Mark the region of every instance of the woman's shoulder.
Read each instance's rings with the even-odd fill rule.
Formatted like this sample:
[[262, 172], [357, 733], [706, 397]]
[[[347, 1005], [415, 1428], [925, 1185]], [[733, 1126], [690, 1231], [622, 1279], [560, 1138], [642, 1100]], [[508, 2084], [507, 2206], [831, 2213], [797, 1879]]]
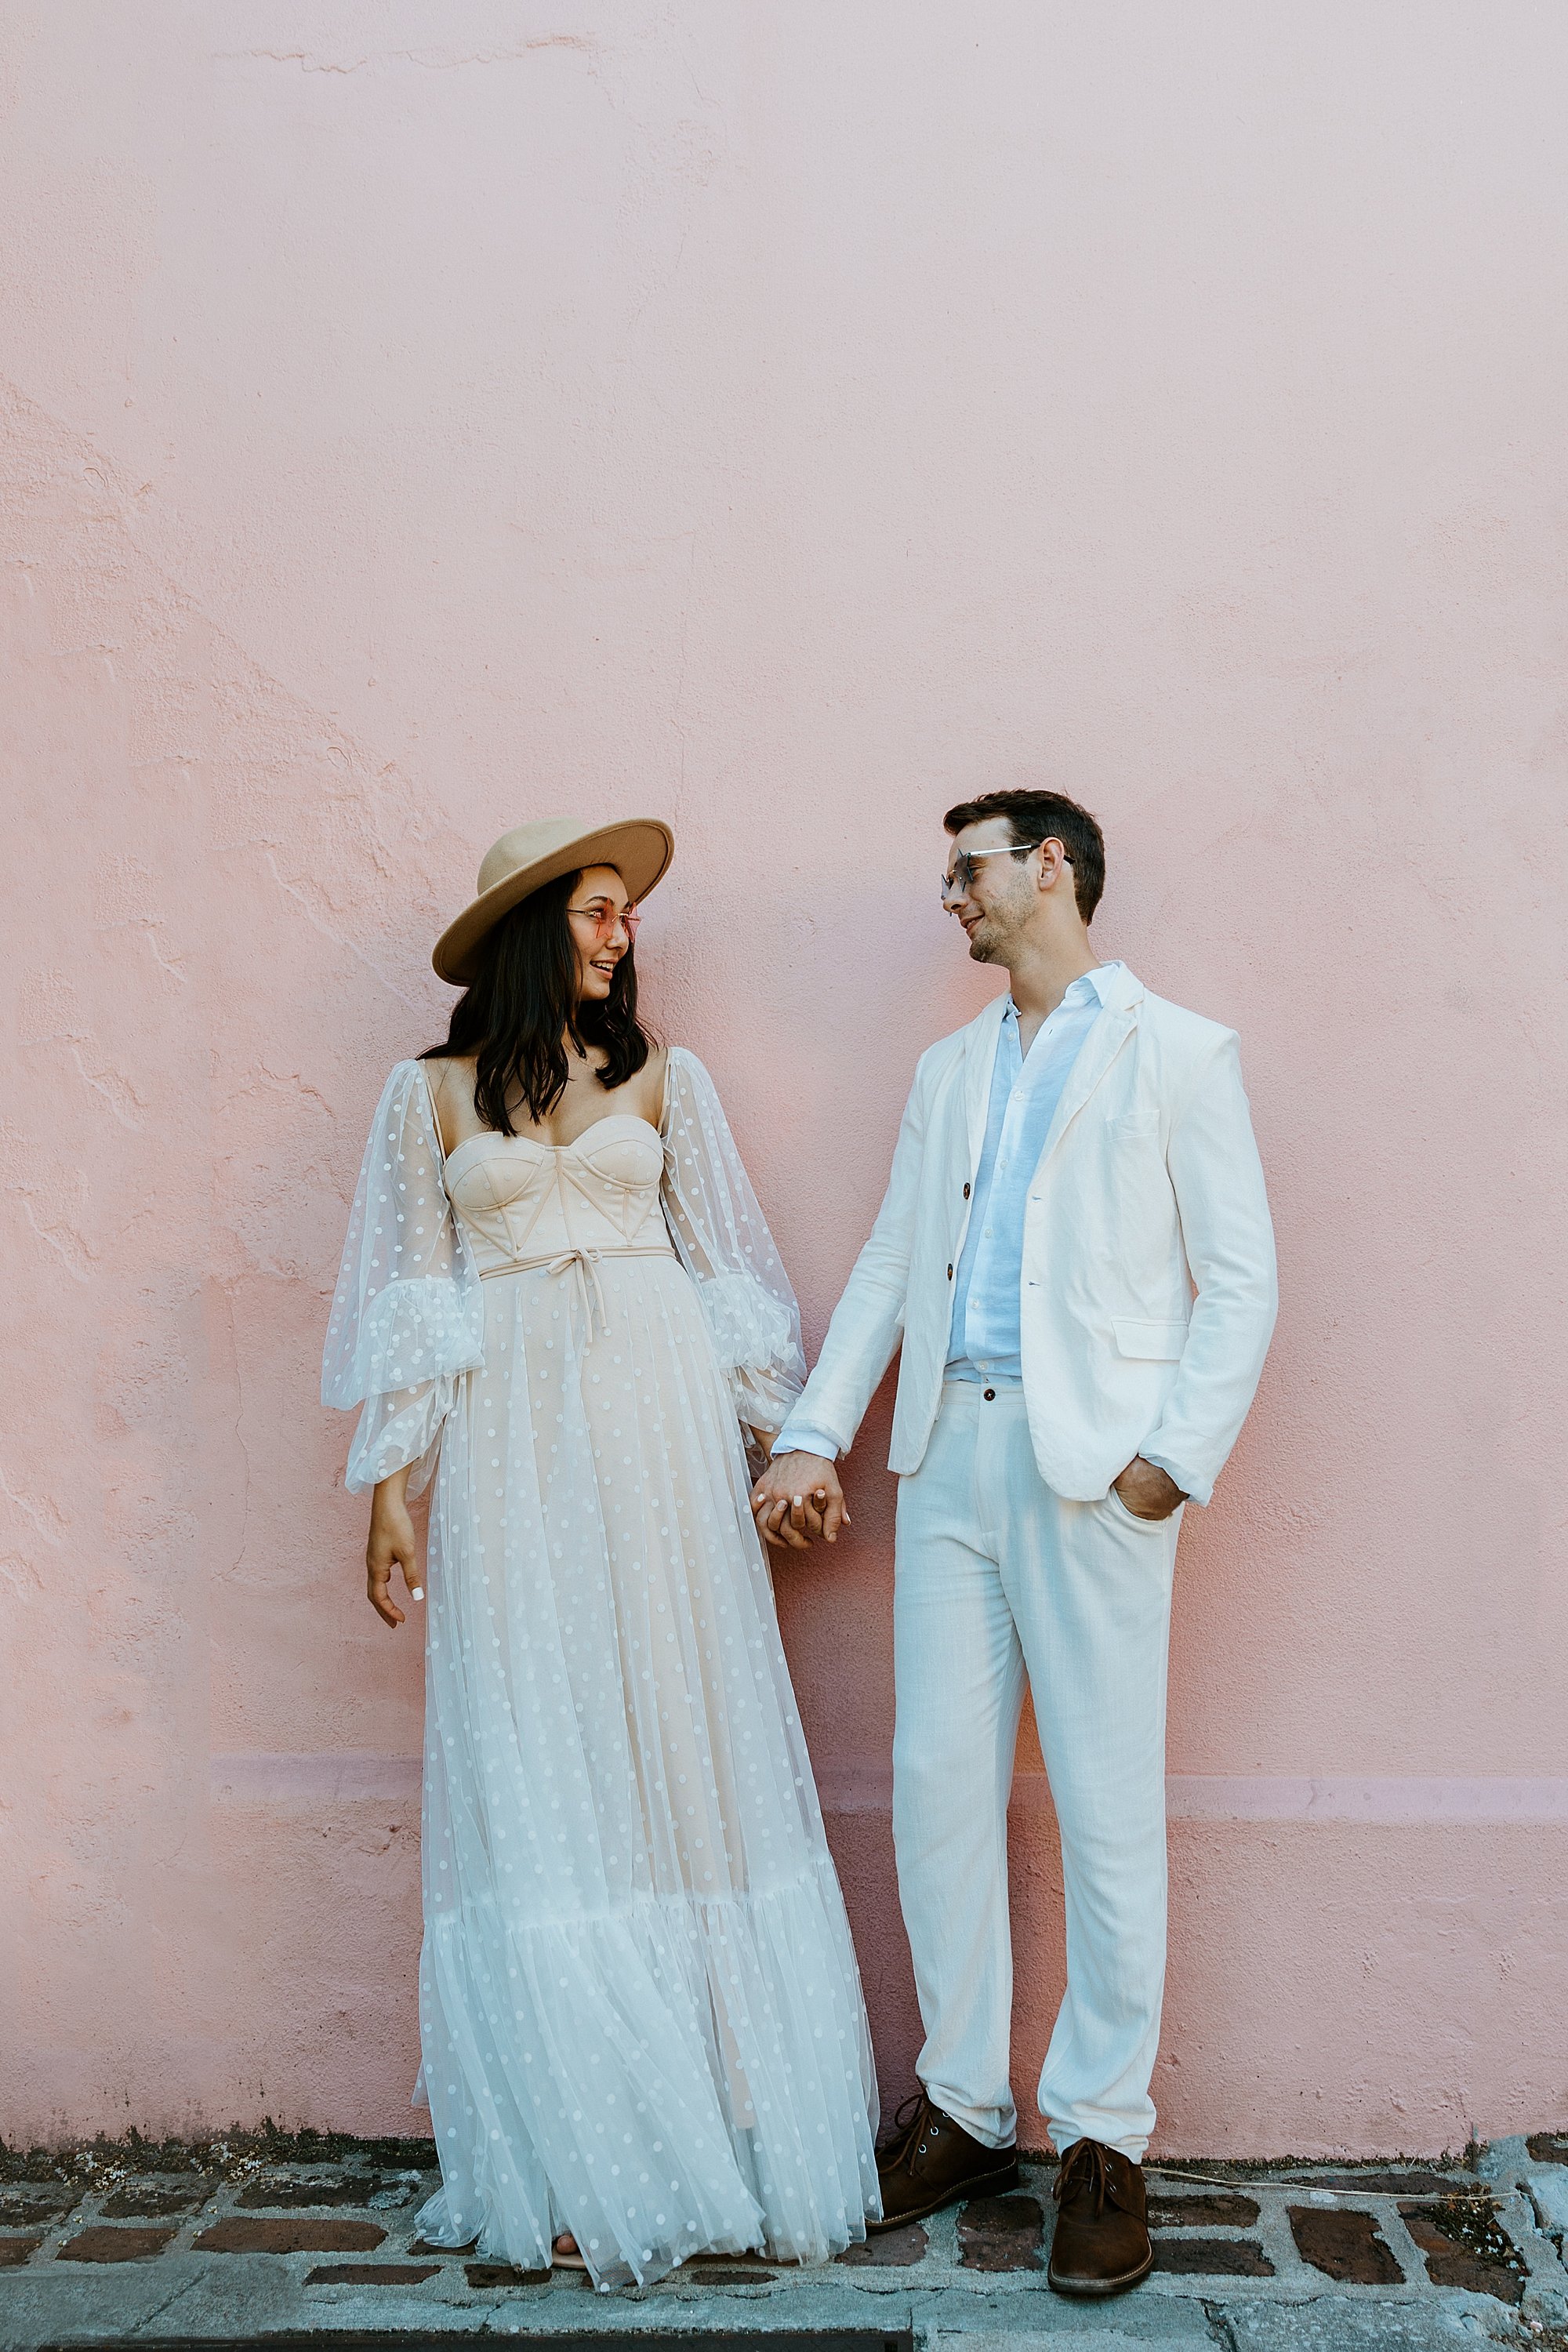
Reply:
[[433, 1055], [407, 1066], [418, 1071], [428, 1094], [443, 1153], [452, 1151], [473, 1116], [477, 1068], [476, 1056]]
[[706, 1130], [726, 1124], [720, 1090], [703, 1061], [687, 1046], [673, 1045], [667, 1049], [667, 1069], [662, 1089], [667, 1130], [672, 1119], [689, 1129], [693, 1124]]
[[669, 1111], [673, 1065], [672, 1050], [661, 1043], [650, 1041], [647, 1057], [634, 1082], [642, 1115], [662, 1131], [666, 1129]]
[[422, 1079], [427, 1065], [412, 1056], [399, 1059], [391, 1066], [383, 1085], [382, 1100], [384, 1104], [406, 1094], [416, 1080]]
[[456, 1061], [408, 1056], [394, 1063], [385, 1079], [372, 1128], [373, 1139], [433, 1129], [444, 1153], [451, 1147], [447, 1130], [455, 1091], [454, 1080], [463, 1066]]
[[673, 1044], [664, 1048], [664, 1067], [661, 1074], [662, 1090], [667, 1101], [681, 1096], [689, 1102], [697, 1096], [715, 1097], [717, 1092], [711, 1076], [698, 1055], [684, 1045]]
[[443, 1081], [443, 1069], [454, 1066], [422, 1057], [407, 1056], [393, 1063], [383, 1087], [383, 1103], [416, 1097], [421, 1088], [430, 1097], [438, 1096]]

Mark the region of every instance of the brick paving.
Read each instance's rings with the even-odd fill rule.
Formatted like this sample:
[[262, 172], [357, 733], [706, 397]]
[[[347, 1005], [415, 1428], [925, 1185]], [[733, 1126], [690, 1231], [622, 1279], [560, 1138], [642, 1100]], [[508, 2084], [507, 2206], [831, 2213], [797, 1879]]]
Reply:
[[1299, 2251], [1306, 2263], [1337, 2283], [1363, 2285], [1393, 2285], [1402, 2282], [1402, 2271], [1378, 2227], [1376, 2216], [1367, 2211], [1343, 2208], [1326, 2210], [1292, 2205], [1287, 2208], [1289, 2222]]
[[1039, 2250], [1044, 2237], [1044, 2210], [1037, 2198], [1024, 2193], [969, 2201], [955, 2211], [955, 2227], [961, 2267], [978, 2271], [1009, 2273], [1044, 2268]]
[[1547, 2132], [1475, 2152], [1473, 2162], [1356, 2167], [1194, 2166], [1149, 2174], [1156, 2271], [1134, 2294], [1100, 2306], [1066, 2304], [1044, 2284], [1053, 2216], [1050, 2166], [1026, 2161], [1021, 2189], [880, 2236], [823, 2266], [783, 2267], [755, 2257], [701, 2258], [649, 2290], [596, 2295], [580, 2272], [522, 2272], [468, 2249], [433, 2249], [418, 2237], [414, 2216], [435, 2181], [427, 2143], [323, 2143], [321, 2161], [237, 2142], [191, 2151], [132, 2148], [26, 2161], [0, 2154], [0, 2352], [38, 2352], [45, 2346], [260, 2344], [269, 2338], [416, 2340], [455, 2335], [753, 2336], [860, 2334], [870, 2346], [924, 2352], [946, 2336], [970, 2339], [950, 2352], [1000, 2352], [1000, 2338], [1053, 2336], [1065, 2351], [1203, 2344], [1237, 2352], [1414, 2352], [1488, 2341], [1568, 2352], [1568, 2278], [1562, 2257], [1568, 2216], [1568, 2134]]
[[175, 2232], [170, 2228], [135, 2228], [107, 2226], [90, 2226], [67, 2238], [58, 2251], [58, 2260], [77, 2263], [113, 2263], [150, 2260], [166, 2251]]

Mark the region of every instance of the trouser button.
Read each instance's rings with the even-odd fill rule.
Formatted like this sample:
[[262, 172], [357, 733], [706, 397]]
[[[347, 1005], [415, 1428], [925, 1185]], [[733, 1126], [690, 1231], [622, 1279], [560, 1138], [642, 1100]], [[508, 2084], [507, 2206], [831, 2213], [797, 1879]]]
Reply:
[[996, 1391], [991, 1388], [987, 1388], [983, 1391], [985, 1401], [994, 1401]]

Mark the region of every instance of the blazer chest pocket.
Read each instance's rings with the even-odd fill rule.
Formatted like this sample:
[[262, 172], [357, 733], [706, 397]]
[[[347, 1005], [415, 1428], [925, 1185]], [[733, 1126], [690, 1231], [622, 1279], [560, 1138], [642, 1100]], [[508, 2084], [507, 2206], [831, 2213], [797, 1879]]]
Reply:
[[1127, 1358], [1147, 1360], [1179, 1361], [1185, 1345], [1188, 1327], [1185, 1322], [1119, 1318], [1112, 1320], [1112, 1328], [1119, 1353]]
[[1124, 1113], [1109, 1119], [1107, 1124], [1112, 1137], [1119, 1140], [1130, 1141], [1158, 1139], [1160, 1117], [1158, 1109], [1145, 1109]]

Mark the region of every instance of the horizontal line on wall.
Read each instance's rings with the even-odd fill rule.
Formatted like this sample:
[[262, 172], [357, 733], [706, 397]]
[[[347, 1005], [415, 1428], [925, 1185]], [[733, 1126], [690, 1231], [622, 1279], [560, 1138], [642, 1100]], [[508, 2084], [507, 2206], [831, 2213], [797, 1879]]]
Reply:
[[[1507, 1777], [1172, 1775], [1167, 1778], [1167, 1811], [1171, 1821], [1387, 1825], [1568, 1823], [1568, 1777]], [[891, 1801], [891, 1772], [888, 1771], [821, 1776], [823, 1809], [830, 1814], [888, 1811]], [[1046, 1774], [1037, 1770], [1016, 1775], [1011, 1803], [1015, 1810], [1051, 1810]]]
[[214, 1801], [243, 1805], [345, 1803], [369, 1801], [419, 1801], [423, 1759], [417, 1755], [344, 1750], [335, 1751], [229, 1753], [211, 1757], [209, 1789]]
[[1167, 1782], [1168, 1811], [1172, 1819], [1372, 1823], [1375, 1824], [1555, 1822], [1568, 1824], [1568, 1778], [1492, 1777], [1452, 1778], [1324, 1776], [1315, 1777], [1173, 1776]]
[[[1568, 1824], [1568, 1777], [1226, 1776], [1173, 1775], [1167, 1781], [1167, 1805], [1173, 1821], [1384, 1825]], [[365, 1802], [417, 1803], [422, 1763], [417, 1755], [344, 1751], [225, 1753], [210, 1759], [210, 1791], [215, 1802], [237, 1806], [324, 1805]], [[869, 1769], [820, 1775], [822, 1803], [828, 1815], [887, 1812], [890, 1806], [891, 1771]], [[1024, 1810], [1049, 1809], [1048, 1789], [1043, 1773], [1018, 1774], [1012, 1802]]]

